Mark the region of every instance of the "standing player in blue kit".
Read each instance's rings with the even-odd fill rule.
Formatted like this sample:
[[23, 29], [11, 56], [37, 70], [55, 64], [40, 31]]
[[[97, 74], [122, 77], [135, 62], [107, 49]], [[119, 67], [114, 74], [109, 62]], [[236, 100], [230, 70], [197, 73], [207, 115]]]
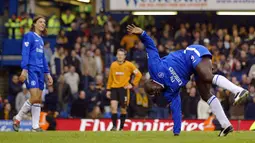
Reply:
[[221, 125], [222, 129], [218, 136], [225, 136], [229, 133], [233, 131], [233, 127], [226, 116], [219, 101], [216, 96], [211, 94], [210, 91], [211, 85], [214, 84], [220, 87], [228, 90], [235, 94], [235, 100], [234, 104], [238, 104], [245, 100], [248, 95], [248, 91], [234, 84], [227, 79], [223, 76], [219, 75], [213, 75], [212, 70], [212, 65], [211, 61], [212, 55], [205, 46], [199, 45], [189, 45], [186, 49], [173, 52], [166, 56], [162, 58], [159, 57], [158, 51], [152, 39], [147, 35], [145, 31], [140, 28], [133, 25], [127, 25], [127, 31], [132, 34], [140, 35], [140, 39], [145, 45], [148, 58], [148, 66], [151, 79], [145, 83], [144, 87], [147, 94], [152, 95], [158, 95], [162, 92], [167, 101], [171, 104], [171, 110], [173, 114], [174, 126], [173, 132], [177, 137], [180, 133], [181, 127], [181, 101], [179, 93], [181, 87], [185, 86], [190, 79], [190, 76], [194, 73], [195, 77], [198, 90], [202, 99], [208, 103], [212, 111], [216, 116]]
[[20, 122], [23, 116], [31, 110], [32, 116], [32, 131], [37, 132], [42, 131], [39, 126], [39, 122], [41, 109], [42, 92], [44, 88], [44, 77], [46, 77], [50, 87], [53, 83], [53, 80], [49, 72], [48, 64], [47, 64], [44, 53], [44, 44], [43, 40], [41, 36], [47, 34], [45, 27], [46, 26], [45, 21], [46, 23], [45, 17], [39, 16], [34, 18], [32, 26], [31, 31], [25, 34], [23, 39], [22, 48], [22, 60], [21, 64], [22, 72], [19, 78], [20, 82], [25, 82], [27, 88], [32, 96], [24, 104], [17, 115], [13, 119], [13, 129], [19, 132]]

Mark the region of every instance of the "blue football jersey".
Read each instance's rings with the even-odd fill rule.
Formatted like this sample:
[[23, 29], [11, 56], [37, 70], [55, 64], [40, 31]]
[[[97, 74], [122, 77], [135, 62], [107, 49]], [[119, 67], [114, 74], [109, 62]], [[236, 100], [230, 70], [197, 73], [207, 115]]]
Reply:
[[207, 56], [212, 57], [212, 56], [208, 49], [205, 47], [201, 45], [192, 45], [188, 46], [185, 50], [180, 50], [173, 52], [166, 56], [162, 58], [159, 57], [158, 51], [153, 41], [146, 33], [147, 32], [143, 32], [140, 37], [142, 41], [146, 47], [146, 51], [148, 55], [148, 66], [150, 75], [153, 80], [158, 83], [170, 90], [173, 94], [179, 91], [180, 87], [185, 86], [190, 79], [190, 76], [195, 72], [195, 68], [199, 63], [202, 59], [203, 56]]
[[43, 70], [44, 73], [49, 73], [48, 65], [44, 54], [44, 48], [43, 50], [44, 44], [43, 39], [39, 35], [34, 32], [29, 32], [24, 35], [22, 46], [22, 55], [21, 68], [23, 69], [36, 68], [43, 68], [44, 72]]

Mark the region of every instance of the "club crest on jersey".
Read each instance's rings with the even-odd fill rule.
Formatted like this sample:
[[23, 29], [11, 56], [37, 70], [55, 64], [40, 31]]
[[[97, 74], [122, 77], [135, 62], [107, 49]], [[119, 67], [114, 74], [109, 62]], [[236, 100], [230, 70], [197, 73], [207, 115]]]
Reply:
[[33, 86], [37, 85], [36, 84], [36, 83], [33, 79], [31, 82], [32, 87]]
[[164, 78], [164, 73], [163, 72], [159, 72], [158, 75], [159, 78]]
[[29, 46], [29, 42], [24, 42], [24, 44], [27, 48]]

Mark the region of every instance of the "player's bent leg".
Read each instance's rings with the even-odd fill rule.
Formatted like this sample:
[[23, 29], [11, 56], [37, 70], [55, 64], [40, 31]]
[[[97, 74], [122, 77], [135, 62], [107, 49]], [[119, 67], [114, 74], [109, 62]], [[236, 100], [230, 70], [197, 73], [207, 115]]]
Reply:
[[120, 110], [121, 113], [120, 118], [120, 126], [119, 130], [122, 131], [124, 127], [125, 121], [126, 120], [127, 108], [125, 107], [121, 107]]
[[111, 116], [113, 127], [111, 130], [112, 131], [116, 131], [117, 129], [117, 113], [118, 101], [116, 100], [111, 100], [111, 110], [112, 116]]
[[181, 130], [182, 115], [181, 110], [181, 99], [179, 93], [177, 96], [172, 99], [171, 106], [170, 106], [172, 113], [174, 123], [173, 132], [175, 136], [178, 136], [180, 134]]
[[234, 104], [238, 104], [245, 100], [249, 93], [249, 92], [241, 87], [238, 86], [234, 84], [226, 78], [224, 76], [218, 75], [213, 75], [212, 70], [212, 66], [211, 59], [208, 57], [203, 57], [200, 63], [197, 65], [196, 70], [197, 73], [200, 79], [204, 81], [209, 84], [210, 83], [214, 84], [222, 88], [230, 91], [235, 94], [235, 100]]
[[213, 78], [212, 67], [211, 59], [210, 58], [205, 56], [206, 57], [202, 57], [202, 59], [196, 67], [195, 69], [197, 74], [199, 77], [199, 79], [207, 83], [212, 83]]
[[234, 100], [235, 98], [234, 105], [237, 104], [241, 103], [248, 97], [249, 93], [246, 89], [243, 89], [243, 88], [236, 85], [223, 76], [219, 75], [214, 75], [213, 81], [212, 83], [218, 86], [228, 90], [232, 92], [234, 94], [235, 94]]
[[211, 109], [211, 110], [216, 117], [219, 122], [221, 125], [222, 129], [219, 135], [220, 136], [225, 136], [229, 133], [233, 131], [233, 128], [231, 124], [226, 116], [222, 107], [220, 103], [220, 102], [215, 95], [211, 95], [210, 92], [211, 84], [207, 84], [200, 80], [197, 80], [196, 82], [198, 89], [200, 95], [202, 99], [206, 101], [209, 105]]

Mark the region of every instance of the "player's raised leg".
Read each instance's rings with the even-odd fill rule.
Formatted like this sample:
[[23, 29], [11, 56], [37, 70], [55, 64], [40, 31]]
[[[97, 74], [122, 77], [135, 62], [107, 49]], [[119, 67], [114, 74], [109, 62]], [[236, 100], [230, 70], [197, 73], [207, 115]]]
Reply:
[[230, 122], [226, 116], [222, 107], [219, 100], [218, 99], [215, 95], [210, 94], [210, 92], [211, 84], [206, 83], [202, 80], [201, 79], [197, 79], [196, 82], [199, 93], [202, 99], [208, 103], [211, 108], [211, 109], [213, 113], [214, 114], [221, 125], [222, 129], [219, 135], [220, 136], [225, 136], [229, 133], [233, 131], [233, 128]]
[[202, 58], [201, 62], [197, 65], [196, 70], [196, 71], [199, 76], [199, 78], [203, 80], [208, 83], [212, 83], [220, 87], [230, 91], [231, 92], [235, 94], [235, 100], [234, 104], [238, 104], [242, 102], [248, 95], [249, 94], [247, 90], [243, 89], [243, 88], [236, 85], [231, 82], [226, 78], [224, 76], [218, 75], [213, 75], [212, 72], [212, 65], [211, 61], [209, 57], [202, 57]]

